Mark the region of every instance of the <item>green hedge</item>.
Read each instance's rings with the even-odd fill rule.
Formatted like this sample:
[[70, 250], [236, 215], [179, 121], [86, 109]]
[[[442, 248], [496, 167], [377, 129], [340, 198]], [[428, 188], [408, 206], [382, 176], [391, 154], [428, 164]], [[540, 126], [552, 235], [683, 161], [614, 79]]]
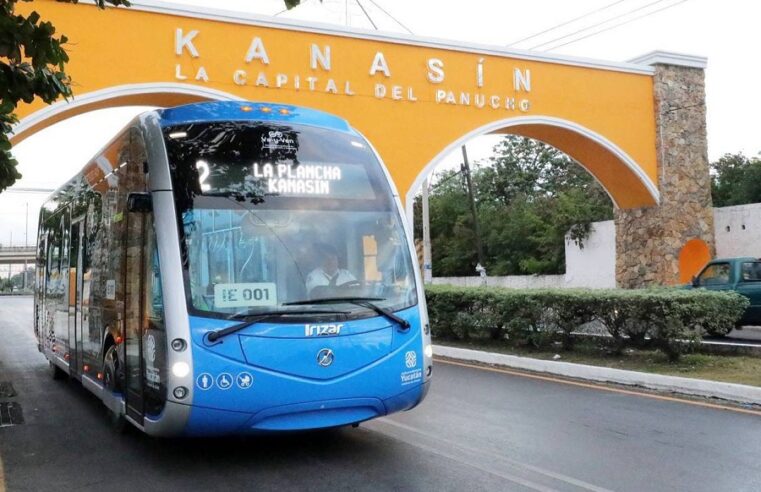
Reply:
[[705, 334], [726, 335], [734, 326], [748, 305], [747, 298], [733, 292], [719, 292], [700, 289], [644, 289], [640, 290], [596, 289], [514, 289], [483, 287], [458, 287], [437, 285], [425, 287], [433, 338], [461, 340], [490, 338], [539, 348], [561, 340], [565, 349], [571, 349], [575, 338], [570, 335], [581, 325], [594, 320], [600, 321], [612, 337], [615, 349], [620, 352], [627, 345], [638, 347], [650, 346], [660, 349], [672, 360], [676, 360]]

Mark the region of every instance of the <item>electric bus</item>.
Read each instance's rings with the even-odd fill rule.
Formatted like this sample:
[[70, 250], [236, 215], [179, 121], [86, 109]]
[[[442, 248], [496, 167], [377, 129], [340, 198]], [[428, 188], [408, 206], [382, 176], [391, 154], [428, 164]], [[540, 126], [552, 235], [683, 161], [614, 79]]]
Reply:
[[311, 429], [351, 425], [417, 406], [428, 392], [432, 369], [430, 330], [419, 271], [397, 193], [385, 167], [369, 142], [343, 119], [315, 110], [295, 106], [247, 102], [208, 102], [146, 112], [137, 117], [74, 177], [51, 195], [40, 211], [34, 322], [39, 350], [47, 357], [53, 378], [74, 378], [103, 401], [116, 425], [131, 424], [149, 435], [196, 436]]

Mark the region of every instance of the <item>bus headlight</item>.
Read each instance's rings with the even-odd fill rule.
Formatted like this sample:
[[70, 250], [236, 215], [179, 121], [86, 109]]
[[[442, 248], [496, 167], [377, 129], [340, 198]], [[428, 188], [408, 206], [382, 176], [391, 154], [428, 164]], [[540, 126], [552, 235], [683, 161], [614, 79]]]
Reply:
[[173, 375], [179, 378], [184, 378], [189, 374], [190, 370], [189, 365], [185, 362], [180, 361], [173, 364], [172, 371]]
[[433, 345], [429, 344], [425, 346], [424, 350], [424, 354], [427, 358], [431, 358], [433, 355], [433, 351], [432, 346]]

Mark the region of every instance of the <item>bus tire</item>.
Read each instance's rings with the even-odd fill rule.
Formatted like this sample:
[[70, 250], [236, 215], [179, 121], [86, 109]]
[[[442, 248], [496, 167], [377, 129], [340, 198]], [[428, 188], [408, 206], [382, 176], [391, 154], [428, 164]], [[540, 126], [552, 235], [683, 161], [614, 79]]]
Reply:
[[[103, 374], [104, 386], [113, 393], [122, 391], [119, 376], [119, 366], [118, 353], [115, 345], [110, 345], [104, 357]], [[108, 418], [112, 428], [118, 433], [122, 433], [126, 431], [127, 426], [127, 422], [123, 414], [116, 412], [107, 407]]]
[[49, 372], [53, 380], [62, 380], [66, 379], [67, 375], [64, 371], [51, 361], [49, 361]]
[[103, 370], [104, 386], [112, 392], [117, 392], [121, 393], [122, 391], [119, 375], [119, 367], [120, 367], [116, 345], [111, 345], [106, 351], [104, 358], [104, 368]]

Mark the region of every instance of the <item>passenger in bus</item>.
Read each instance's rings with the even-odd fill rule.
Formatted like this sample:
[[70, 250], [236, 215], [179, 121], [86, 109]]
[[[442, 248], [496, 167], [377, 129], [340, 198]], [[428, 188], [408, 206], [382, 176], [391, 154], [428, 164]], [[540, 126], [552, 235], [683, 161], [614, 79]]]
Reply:
[[319, 243], [315, 245], [315, 249], [320, 256], [321, 264], [308, 275], [306, 281], [306, 287], [310, 297], [324, 296], [325, 292], [345, 285], [356, 281], [356, 277], [349, 271], [345, 269], [339, 268], [338, 253], [335, 247], [326, 243]]

